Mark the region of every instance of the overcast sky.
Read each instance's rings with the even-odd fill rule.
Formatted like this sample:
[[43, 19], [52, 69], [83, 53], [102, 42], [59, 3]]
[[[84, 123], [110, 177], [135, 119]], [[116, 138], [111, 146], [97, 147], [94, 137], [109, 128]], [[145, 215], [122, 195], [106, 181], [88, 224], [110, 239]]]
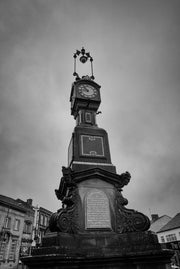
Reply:
[[[132, 176], [130, 183], [124, 187], [123, 194], [129, 201], [128, 208], [132, 208], [149, 215], [154, 212], [160, 215], [168, 214], [172, 217], [180, 211], [180, 91], [180, 0], [175, 0], [43, 0], [0, 0], [0, 193], [15, 198], [27, 199], [32, 197], [34, 205], [42, 206], [54, 212], [61, 206], [54, 193], [54, 189], [58, 188], [61, 175], [61, 166], [67, 166], [67, 149], [75, 123], [74, 119], [70, 114], [69, 96], [73, 79], [73, 53], [84, 46], [86, 50], [90, 52], [94, 59], [94, 73], [97, 83], [101, 85], [101, 91], [102, 103], [100, 107], [102, 114], [98, 115], [98, 126], [108, 130], [112, 162], [116, 167], [119, 174], [129, 170]], [[80, 75], [86, 75], [89, 71], [89, 66], [83, 65], [84, 71], [79, 64]]]

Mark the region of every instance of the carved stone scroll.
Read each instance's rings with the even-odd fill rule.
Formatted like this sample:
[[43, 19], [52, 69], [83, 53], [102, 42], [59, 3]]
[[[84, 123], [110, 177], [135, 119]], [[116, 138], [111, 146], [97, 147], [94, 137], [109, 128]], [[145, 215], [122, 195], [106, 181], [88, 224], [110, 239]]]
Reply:
[[128, 203], [127, 202], [126, 199], [122, 196], [121, 192], [117, 191], [116, 192], [116, 210], [117, 228], [117, 232], [120, 233], [132, 232], [139, 231], [144, 231], [148, 230], [150, 226], [150, 222], [148, 217], [141, 213], [137, 211], [131, 209], [127, 209], [124, 205]]
[[79, 229], [78, 224], [78, 211], [77, 206], [80, 198], [79, 197], [78, 191], [76, 188], [70, 191], [68, 198], [67, 196], [67, 204], [66, 208], [62, 208], [52, 215], [49, 222], [49, 228], [51, 232], [55, 232], [55, 231], [59, 232], [72, 233], [76, 233], [78, 230]]

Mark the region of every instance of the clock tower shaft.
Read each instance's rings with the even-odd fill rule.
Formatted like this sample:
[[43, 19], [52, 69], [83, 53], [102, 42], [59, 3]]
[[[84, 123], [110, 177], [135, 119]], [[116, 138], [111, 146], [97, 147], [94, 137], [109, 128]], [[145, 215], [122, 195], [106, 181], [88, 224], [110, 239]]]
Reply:
[[111, 172], [116, 173], [116, 168], [112, 165], [111, 160], [108, 136], [107, 132], [103, 129], [98, 127], [96, 120], [97, 111], [101, 102], [100, 93], [100, 86], [96, 83], [86, 76], [86, 78], [78, 79], [78, 81], [73, 83], [71, 93], [70, 99], [71, 105], [71, 113], [76, 120], [76, 126], [72, 135], [68, 150], [68, 166], [74, 171], [80, 171], [98, 167]]

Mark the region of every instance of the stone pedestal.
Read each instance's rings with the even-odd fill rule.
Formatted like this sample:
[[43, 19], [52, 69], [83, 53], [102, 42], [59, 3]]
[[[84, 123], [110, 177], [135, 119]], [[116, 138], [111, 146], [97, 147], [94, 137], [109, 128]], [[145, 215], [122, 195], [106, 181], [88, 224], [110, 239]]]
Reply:
[[148, 217], [141, 213], [132, 209], [128, 209], [124, 206], [129, 202], [122, 195], [122, 188], [130, 181], [130, 174], [127, 172], [119, 175], [100, 168], [96, 168], [75, 172], [68, 168], [63, 168], [63, 175], [59, 189], [55, 191], [58, 199], [62, 200], [63, 207], [53, 214], [50, 220], [49, 227], [50, 231], [45, 236], [40, 247], [32, 250], [32, 256], [23, 258], [23, 263], [27, 265], [29, 269], [42, 269], [83, 268], [130, 269], [166, 269], [170, 268], [170, 259], [173, 253], [169, 250], [163, 250], [158, 242], [156, 235], [148, 231], [150, 224]]
[[66, 233], [48, 233], [43, 240], [42, 247], [32, 250], [32, 257], [25, 257], [22, 261], [27, 265], [29, 269], [41, 269], [48, 268], [46, 269], [69, 268], [88, 268], [125, 269], [166, 269], [170, 268], [170, 259], [173, 253], [169, 250], [163, 250], [157, 240], [157, 236], [149, 232], [137, 232], [118, 234], [111, 232], [94, 232], [93, 234], [89, 233], [75, 235], [71, 235]]

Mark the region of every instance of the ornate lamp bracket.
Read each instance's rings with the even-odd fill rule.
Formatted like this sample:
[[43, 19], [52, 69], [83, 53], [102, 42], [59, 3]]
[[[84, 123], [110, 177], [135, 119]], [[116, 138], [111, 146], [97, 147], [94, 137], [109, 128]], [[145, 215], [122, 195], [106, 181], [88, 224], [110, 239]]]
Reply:
[[79, 80], [80, 79], [79, 75], [76, 70], [76, 61], [77, 57], [79, 57], [79, 61], [84, 64], [89, 60], [90, 61], [91, 69], [91, 74], [90, 78], [89, 76], [85, 76], [82, 78], [86, 78], [94, 80], [95, 78], [93, 74], [93, 59], [90, 54], [90, 53], [85, 51], [84, 47], [83, 46], [81, 50], [76, 50], [76, 51], [73, 56], [74, 58], [74, 69], [73, 76], [77, 77], [76, 78], [76, 80]]

